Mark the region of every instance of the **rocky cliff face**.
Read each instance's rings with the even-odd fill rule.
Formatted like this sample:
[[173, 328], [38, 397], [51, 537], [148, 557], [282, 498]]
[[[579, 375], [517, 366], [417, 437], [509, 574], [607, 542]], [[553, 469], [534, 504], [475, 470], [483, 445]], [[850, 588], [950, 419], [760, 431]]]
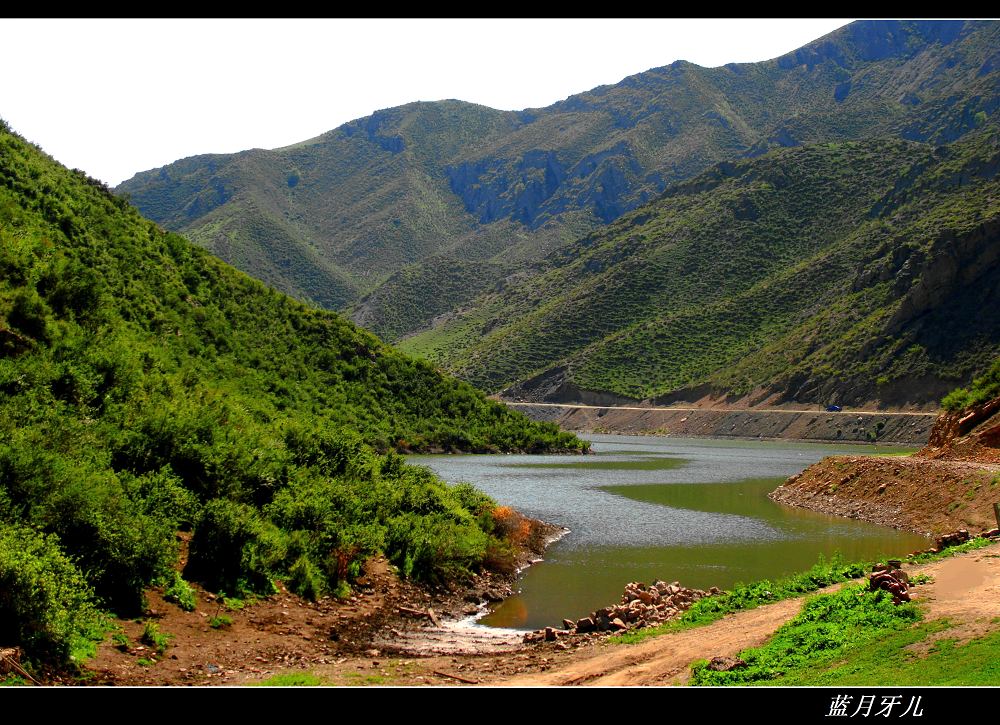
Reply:
[[1000, 398], [996, 398], [991, 401], [962, 410], [943, 414], [937, 421], [931, 433], [927, 446], [919, 452], [917, 456], [931, 459], [954, 460], [970, 460], [991, 463], [1000, 463]]

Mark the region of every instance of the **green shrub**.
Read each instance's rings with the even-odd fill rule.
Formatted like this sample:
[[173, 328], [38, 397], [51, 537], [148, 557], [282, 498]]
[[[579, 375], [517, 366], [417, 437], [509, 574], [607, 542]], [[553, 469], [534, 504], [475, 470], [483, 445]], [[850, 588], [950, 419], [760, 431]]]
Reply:
[[122, 632], [113, 633], [111, 640], [114, 646], [121, 651], [126, 652], [133, 646], [127, 635]]
[[1000, 395], [1000, 357], [993, 363], [984, 375], [973, 380], [972, 384], [967, 388], [957, 388], [942, 399], [941, 403], [944, 408], [950, 411], [957, 411], [986, 402]]
[[168, 601], [176, 603], [179, 607], [185, 611], [194, 611], [197, 603], [196, 596], [193, 588], [184, 580], [179, 572], [175, 571], [172, 574], [171, 580], [164, 592], [164, 599]]
[[131, 476], [127, 473], [119, 474], [130, 497], [141, 502], [145, 513], [163, 522], [172, 530], [190, 531], [197, 519], [200, 509], [200, 502], [195, 494], [183, 486], [181, 479], [171, 473], [169, 468], [165, 468], [140, 476]]
[[62, 552], [55, 536], [46, 536], [26, 527], [0, 523], [0, 642], [23, 647], [29, 656], [64, 663], [72, 657], [79, 659], [94, 654], [94, 643], [103, 637], [104, 620], [95, 607], [92, 589], [78, 570]]
[[474, 524], [457, 522], [443, 514], [431, 514], [420, 516], [408, 514], [396, 517], [389, 521], [386, 552], [391, 561], [399, 567], [404, 576], [432, 583], [465, 576], [475, 569], [483, 561], [489, 541], [487, 535]]
[[164, 653], [173, 637], [173, 636], [166, 633], [161, 633], [157, 624], [153, 622], [147, 621], [144, 626], [143, 634], [141, 636], [140, 641], [144, 644], [153, 648], [160, 654]]
[[233, 594], [254, 593], [271, 593], [274, 589], [272, 577], [279, 572], [287, 549], [286, 536], [273, 524], [263, 519], [255, 507], [217, 498], [206, 504], [199, 519], [190, 546], [188, 563], [184, 571], [186, 578], [202, 582], [208, 588]]
[[321, 572], [304, 553], [296, 561], [289, 569], [288, 588], [303, 598], [314, 601], [321, 596], [326, 588]]
[[208, 623], [211, 628], [216, 629], [222, 629], [230, 627], [233, 622], [232, 618], [227, 615], [219, 615], [209, 618]]
[[170, 523], [146, 515], [139, 506], [127, 498], [116, 480], [111, 477], [81, 473], [80, 477], [64, 483], [61, 489], [51, 494], [40, 516], [48, 529], [56, 532], [65, 548], [76, 553], [81, 568], [85, 571], [97, 594], [112, 608], [124, 615], [139, 612], [143, 605], [143, 590], [156, 579], [168, 573], [177, 555], [177, 544]]

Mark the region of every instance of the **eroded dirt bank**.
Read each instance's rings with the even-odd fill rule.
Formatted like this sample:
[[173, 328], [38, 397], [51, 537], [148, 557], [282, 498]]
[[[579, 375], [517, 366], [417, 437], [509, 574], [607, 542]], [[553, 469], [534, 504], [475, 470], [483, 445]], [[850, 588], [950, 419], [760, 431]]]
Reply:
[[[117, 634], [100, 645], [96, 657], [87, 662], [83, 679], [60, 673], [47, 678], [46, 684], [137, 685], [239, 685], [266, 679], [278, 673], [308, 673], [323, 667], [338, 684], [380, 684], [387, 675], [380, 672], [394, 654], [393, 672], [400, 668], [400, 656], [417, 657], [508, 652], [522, 648], [523, 632], [491, 631], [472, 626], [471, 621], [488, 603], [510, 597], [519, 570], [537, 560], [547, 544], [563, 533], [563, 529], [513, 513], [514, 519], [524, 536], [513, 542], [519, 546], [516, 560], [504, 571], [484, 572], [460, 584], [432, 587], [405, 581], [384, 557], [370, 558], [347, 600], [326, 596], [313, 603], [295, 595], [280, 585], [278, 594], [242, 602], [228, 601], [192, 583], [196, 601], [194, 611], [185, 611], [176, 603], [164, 600], [162, 587], [147, 590], [147, 607], [141, 619], [113, 621]], [[168, 640], [160, 649], [142, 637], [149, 624]], [[183, 566], [187, 542], [184, 538], [179, 566]], [[448, 678], [429, 675], [431, 681]]]
[[1000, 398], [976, 408], [941, 416], [936, 423], [927, 446], [911, 457], [838, 456], [826, 458], [793, 477], [771, 494], [771, 498], [778, 502], [934, 535], [963, 528], [975, 533], [997, 526], [993, 505], [1000, 500]]
[[936, 413], [908, 413], [838, 412], [786, 410], [625, 407], [600, 407], [596, 406], [507, 402], [511, 406], [535, 420], [555, 422], [565, 429], [577, 432], [627, 434], [650, 434], [698, 437], [728, 437], [850, 442], [869, 442], [875, 433], [879, 442], [919, 445], [925, 444], [937, 417]]

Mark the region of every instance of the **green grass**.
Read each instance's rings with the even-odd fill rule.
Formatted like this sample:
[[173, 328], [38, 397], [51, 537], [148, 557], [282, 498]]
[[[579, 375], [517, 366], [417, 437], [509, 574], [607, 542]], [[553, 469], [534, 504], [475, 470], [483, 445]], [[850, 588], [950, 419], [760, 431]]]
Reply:
[[997, 358], [983, 376], [978, 377], [966, 388], [958, 388], [947, 395], [942, 401], [942, 406], [948, 410], [953, 411], [963, 410], [972, 406], [983, 403], [1000, 396], [1000, 358]]
[[167, 633], [160, 632], [157, 624], [148, 620], [144, 626], [143, 633], [139, 639], [142, 643], [155, 649], [157, 653], [162, 654], [165, 652], [174, 636]]
[[196, 596], [192, 587], [184, 580], [179, 572], [174, 571], [171, 577], [170, 583], [166, 588], [164, 592], [164, 599], [175, 603], [182, 609], [189, 612], [195, 610], [197, 602]]
[[231, 626], [233, 622], [232, 618], [226, 615], [220, 615], [209, 618], [208, 623], [211, 628], [216, 629], [226, 629]]
[[886, 637], [911, 627], [921, 616], [915, 604], [894, 605], [890, 594], [880, 590], [871, 593], [864, 584], [846, 587], [834, 594], [812, 596], [807, 599], [800, 614], [777, 630], [766, 645], [741, 651], [738, 656], [747, 663], [746, 667], [724, 672], [712, 672], [704, 663], [693, 667], [691, 685], [802, 684], [796, 680], [799, 672], [819, 670], [841, 660], [853, 661], [855, 655], [868, 644], [884, 644]]
[[123, 652], [132, 648], [132, 644], [127, 635], [122, 632], [113, 633], [111, 640], [114, 646]]
[[346, 673], [344, 676], [354, 683], [370, 686], [377, 686], [384, 685], [388, 681], [388, 677], [378, 674], [359, 673]]
[[277, 674], [259, 682], [251, 683], [251, 686], [270, 687], [306, 687], [325, 686], [330, 684], [327, 681], [320, 677], [311, 673], [287, 673], [283, 674]]
[[946, 632], [950, 624], [945, 620], [934, 620], [900, 632], [885, 633], [879, 638], [853, 650], [847, 662], [817, 663], [788, 673], [773, 684], [805, 686], [1000, 686], [1000, 630], [961, 644], [950, 638], [936, 638], [926, 653], [917, 655], [911, 648], [927, 642], [929, 638]]
[[918, 554], [908, 557], [907, 561], [913, 564], [922, 564], [947, 558], [963, 553], [979, 549], [995, 543], [995, 541], [990, 539], [979, 537], [975, 537], [962, 544], [946, 548], [939, 552], [935, 553], [924, 553]]

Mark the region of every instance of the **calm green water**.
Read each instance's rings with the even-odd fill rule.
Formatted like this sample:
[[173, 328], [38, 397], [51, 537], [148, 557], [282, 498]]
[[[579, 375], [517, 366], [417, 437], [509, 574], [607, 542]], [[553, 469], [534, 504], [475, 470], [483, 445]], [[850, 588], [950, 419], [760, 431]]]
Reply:
[[[589, 435], [596, 455], [584, 457], [518, 456], [411, 456], [412, 463], [428, 465], [449, 482], [470, 481], [501, 503], [541, 519], [569, 528], [571, 532], [547, 550], [544, 561], [528, 568], [521, 581], [521, 592], [500, 605], [481, 621], [492, 626], [532, 629], [560, 623], [564, 617], [576, 618], [618, 600], [627, 581], [677, 580], [686, 586], [727, 588], [736, 583], [793, 573], [837, 552], [850, 559], [873, 559], [887, 555], [900, 555], [927, 546], [925, 538], [887, 528], [778, 505], [766, 496], [786, 479], [827, 455], [874, 452], [872, 446]], [[913, 450], [879, 446], [878, 454]]]

